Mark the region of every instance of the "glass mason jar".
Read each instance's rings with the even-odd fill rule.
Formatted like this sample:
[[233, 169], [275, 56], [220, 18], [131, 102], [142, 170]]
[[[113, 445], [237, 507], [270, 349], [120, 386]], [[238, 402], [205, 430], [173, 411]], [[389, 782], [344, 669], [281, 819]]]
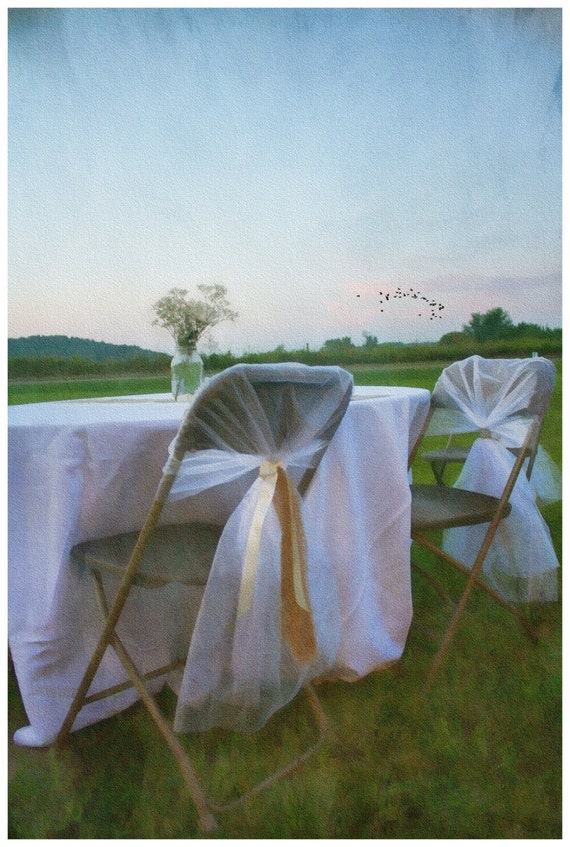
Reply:
[[199, 389], [203, 381], [203, 362], [195, 347], [187, 347], [177, 346], [175, 354], [171, 362], [171, 387], [173, 396], [175, 400], [187, 400]]

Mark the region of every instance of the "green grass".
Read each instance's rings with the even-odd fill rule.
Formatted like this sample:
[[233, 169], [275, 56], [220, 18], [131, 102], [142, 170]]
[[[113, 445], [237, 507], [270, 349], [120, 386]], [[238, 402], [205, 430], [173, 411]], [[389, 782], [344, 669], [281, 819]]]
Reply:
[[8, 405], [97, 397], [119, 396], [135, 394], [164, 393], [170, 391], [170, 380], [168, 376], [149, 376], [147, 377], [126, 377], [91, 379], [72, 379], [56, 381], [47, 380], [37, 381], [20, 381], [10, 382], [8, 386]]
[[[414, 620], [402, 661], [353, 684], [330, 682], [319, 686], [320, 695], [335, 732], [330, 741], [296, 773], [245, 806], [220, 818], [219, 838], [561, 838], [561, 603], [540, 605], [531, 611], [540, 635], [533, 645], [516, 622], [482, 594], [472, 597], [444, 668], [427, 698], [420, 690], [435, 649], [425, 630], [441, 630], [449, 619], [449, 609], [421, 578], [414, 578]], [[143, 708], [137, 705], [122, 714], [74, 734], [59, 755], [54, 749], [32, 750], [9, 746], [9, 836], [16, 838], [198, 838], [195, 812], [186, 796], [178, 770]], [[247, 735], [214, 731], [184, 738], [208, 789], [216, 794], [237, 791], [292, 753], [309, 730], [306, 705], [300, 697], [275, 716], [259, 734]], [[355, 369], [356, 383], [422, 385], [431, 389], [441, 369], [432, 365], [408, 368]], [[561, 456], [561, 370], [543, 432], [543, 445], [558, 463]], [[26, 720], [14, 675], [9, 673], [9, 735]], [[560, 503], [544, 511], [561, 559], [562, 516]], [[417, 479], [429, 478], [429, 468], [419, 459], [414, 469]], [[460, 590], [460, 577], [449, 575], [450, 590]], [[172, 698], [164, 691], [160, 698], [167, 709], [172, 708]], [[136, 393], [131, 381], [117, 393]]]

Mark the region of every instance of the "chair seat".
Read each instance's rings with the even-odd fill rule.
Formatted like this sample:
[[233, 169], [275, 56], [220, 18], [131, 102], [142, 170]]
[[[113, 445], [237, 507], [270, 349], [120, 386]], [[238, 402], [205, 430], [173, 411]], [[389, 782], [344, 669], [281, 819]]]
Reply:
[[[429, 462], [465, 462], [469, 454], [470, 447], [449, 447], [427, 451], [421, 454], [422, 459]], [[520, 448], [514, 447], [508, 447], [509, 452], [516, 456], [520, 453]], [[526, 451], [529, 456], [531, 451]]]
[[[436, 530], [490, 522], [495, 516], [499, 502], [497, 498], [487, 495], [462, 489], [435, 485], [412, 484], [411, 488], [412, 496], [412, 503], [411, 522], [412, 532], [416, 530]], [[509, 514], [511, 507], [507, 504], [503, 513], [503, 518]]]
[[[148, 588], [156, 588], [172, 583], [191, 585], [205, 585], [222, 531], [224, 527], [201, 523], [164, 525], [154, 529], [147, 545], [134, 584]], [[136, 531], [81, 543], [71, 550], [71, 559], [76, 563], [122, 579], [140, 532]]]
[[436, 449], [424, 452], [421, 456], [422, 459], [429, 462], [464, 462], [467, 458], [469, 452], [469, 448], [455, 447]]

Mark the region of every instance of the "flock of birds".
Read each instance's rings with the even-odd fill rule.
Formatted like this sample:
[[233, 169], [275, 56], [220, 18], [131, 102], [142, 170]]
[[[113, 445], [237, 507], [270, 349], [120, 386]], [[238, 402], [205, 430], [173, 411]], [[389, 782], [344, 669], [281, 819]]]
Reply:
[[[441, 311], [446, 307], [432, 298], [427, 297], [412, 288], [407, 291], [399, 287], [393, 292], [378, 292], [381, 298], [380, 302], [386, 305], [397, 300], [408, 298], [411, 300], [419, 301], [418, 306], [423, 310], [417, 313], [417, 317], [429, 317], [430, 321], [437, 318], [442, 319]], [[379, 310], [384, 313], [384, 307]], [[358, 294], [355, 296], [359, 297], [362, 295]], [[425, 302], [425, 306], [421, 305]]]

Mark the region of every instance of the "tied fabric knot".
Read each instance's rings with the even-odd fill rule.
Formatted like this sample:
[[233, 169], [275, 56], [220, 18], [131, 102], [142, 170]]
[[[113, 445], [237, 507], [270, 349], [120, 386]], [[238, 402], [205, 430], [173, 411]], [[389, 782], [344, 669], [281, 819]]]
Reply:
[[307, 548], [301, 508], [301, 500], [296, 487], [280, 462], [265, 459], [261, 462], [259, 475], [262, 481], [248, 536], [238, 602], [238, 617], [244, 615], [252, 605], [264, 521], [272, 502], [281, 526], [281, 630], [283, 639], [289, 644], [296, 659], [304, 665], [316, 657], [316, 643], [310, 603], [307, 588]]

